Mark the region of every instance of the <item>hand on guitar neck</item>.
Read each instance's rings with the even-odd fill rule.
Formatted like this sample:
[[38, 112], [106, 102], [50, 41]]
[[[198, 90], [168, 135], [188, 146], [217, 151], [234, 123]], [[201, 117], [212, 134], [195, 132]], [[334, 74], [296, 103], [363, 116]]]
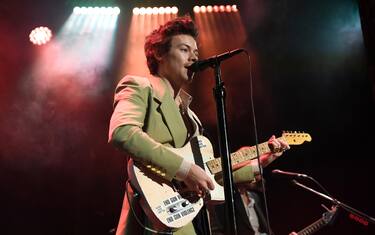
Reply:
[[[284, 140], [283, 139], [279, 139], [272, 135], [270, 139], [268, 141], [269, 148], [271, 151], [260, 155], [260, 162], [262, 167], [265, 167], [282, 155], [282, 153], [290, 148], [289, 144]], [[253, 166], [254, 170], [259, 171], [257, 159], [250, 159], [245, 161], [244, 161], [234, 165], [232, 170], [236, 170], [242, 167], [249, 165]]]

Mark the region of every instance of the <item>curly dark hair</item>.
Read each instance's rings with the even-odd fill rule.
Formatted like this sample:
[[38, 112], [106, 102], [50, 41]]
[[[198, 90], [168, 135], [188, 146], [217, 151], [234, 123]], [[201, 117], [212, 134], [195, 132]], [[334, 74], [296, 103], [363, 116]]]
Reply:
[[144, 47], [147, 63], [149, 70], [152, 75], [156, 75], [158, 71], [158, 60], [156, 59], [156, 55], [160, 57], [167, 53], [171, 46], [171, 40], [173, 36], [179, 35], [183, 34], [192, 36], [196, 40], [198, 36], [198, 31], [193, 21], [190, 16], [185, 16], [176, 18], [162, 25], [147, 36]]

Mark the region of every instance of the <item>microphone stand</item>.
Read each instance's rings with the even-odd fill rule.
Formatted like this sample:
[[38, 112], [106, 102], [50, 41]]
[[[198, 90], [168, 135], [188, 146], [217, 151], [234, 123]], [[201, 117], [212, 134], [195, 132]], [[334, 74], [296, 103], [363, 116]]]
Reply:
[[330, 201], [334, 204], [344, 209], [350, 213], [351, 213], [363, 218], [368, 221], [374, 224], [375, 224], [375, 219], [358, 210], [353, 208], [346, 204], [341, 202], [334, 198], [329, 196], [310, 188], [305, 185], [301, 183], [296, 180], [292, 180], [293, 183], [298, 186], [306, 190], [314, 193], [321, 197], [326, 199]]
[[211, 66], [214, 70], [216, 81], [216, 85], [213, 90], [216, 101], [217, 113], [218, 124], [219, 140], [219, 144], [221, 160], [222, 167], [225, 197], [225, 213], [227, 224], [225, 226], [226, 234], [230, 234], [237, 235], [236, 222], [234, 204], [234, 193], [232, 171], [232, 167], [231, 160], [229, 152], [228, 143], [227, 124], [226, 120], [225, 97], [226, 94], [225, 91], [224, 83], [221, 79], [220, 61], [216, 58], [215, 63]]

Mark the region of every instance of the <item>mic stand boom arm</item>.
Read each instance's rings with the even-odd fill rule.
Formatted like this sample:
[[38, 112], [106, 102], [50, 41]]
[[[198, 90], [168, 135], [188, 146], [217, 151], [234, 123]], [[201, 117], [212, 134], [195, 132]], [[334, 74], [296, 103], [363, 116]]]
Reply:
[[237, 235], [236, 224], [235, 212], [234, 205], [234, 193], [232, 171], [232, 167], [228, 145], [227, 125], [226, 120], [225, 97], [225, 90], [224, 83], [221, 79], [220, 61], [216, 59], [216, 62], [210, 67], [213, 67], [215, 74], [216, 81], [216, 85], [214, 89], [214, 95], [216, 100], [217, 114], [218, 124], [219, 144], [222, 167], [225, 197], [225, 212], [226, 220], [227, 224], [225, 226], [226, 234], [230, 234]]
[[375, 219], [369, 216], [364, 213], [349, 206], [344, 203], [341, 202], [334, 198], [329, 196], [310, 188], [305, 185], [301, 183], [296, 180], [292, 180], [293, 183], [298, 186], [304, 189], [314, 193], [321, 197], [326, 199], [330, 201], [334, 204], [344, 209], [350, 213], [355, 214], [374, 224], [375, 224]]

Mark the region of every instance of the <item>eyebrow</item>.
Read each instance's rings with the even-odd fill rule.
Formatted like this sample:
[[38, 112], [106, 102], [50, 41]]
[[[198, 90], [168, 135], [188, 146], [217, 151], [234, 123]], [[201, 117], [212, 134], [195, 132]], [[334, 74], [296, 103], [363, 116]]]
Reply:
[[[192, 47], [189, 45], [185, 43], [181, 43], [177, 46], [186, 46], [191, 49]], [[198, 57], [199, 53], [198, 49], [194, 49], [193, 51]]]

